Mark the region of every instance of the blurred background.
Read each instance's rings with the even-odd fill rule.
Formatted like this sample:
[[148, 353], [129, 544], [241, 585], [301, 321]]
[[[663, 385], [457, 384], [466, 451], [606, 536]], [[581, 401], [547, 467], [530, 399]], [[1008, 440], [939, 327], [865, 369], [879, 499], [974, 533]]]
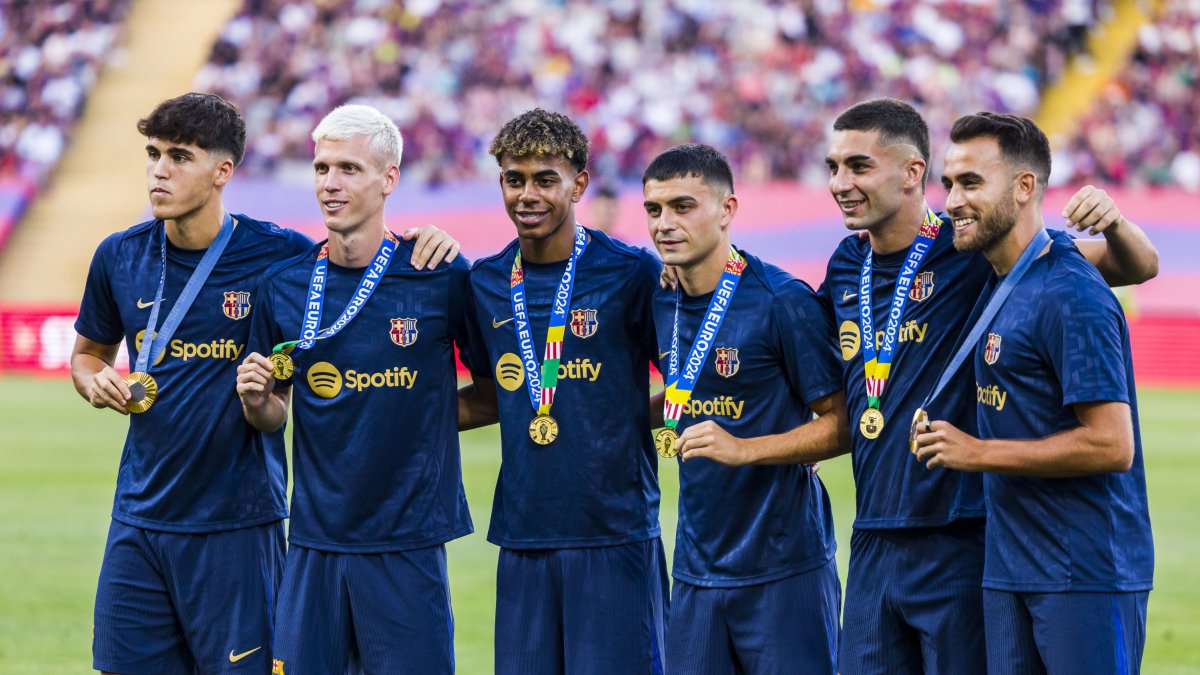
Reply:
[[[1200, 575], [1192, 561], [1200, 551], [1192, 520], [1199, 510], [1200, 438], [1195, 426], [1200, 388], [1200, 0], [733, 0], [0, 0], [0, 673], [86, 672], [89, 668], [91, 608], [125, 421], [80, 402], [66, 379], [75, 316], [90, 256], [102, 237], [147, 218], [143, 144], [134, 124], [160, 101], [190, 90], [216, 92], [240, 106], [248, 125], [247, 156], [224, 195], [227, 208], [322, 237], [323, 227], [312, 189], [310, 130], [330, 108], [348, 101], [374, 104], [395, 119], [405, 137], [401, 188], [388, 202], [392, 230], [433, 222], [460, 239], [469, 258], [494, 252], [512, 238], [487, 147], [504, 120], [535, 106], [562, 111], [577, 121], [592, 141], [591, 184], [579, 214], [583, 224], [608, 229], [633, 244], [647, 246], [639, 174], [651, 157], [674, 144], [699, 140], [723, 150], [733, 163], [740, 203], [734, 243], [785, 267], [816, 287], [845, 228], [826, 188], [824, 149], [833, 118], [857, 100], [889, 95], [913, 102], [929, 121], [934, 147], [928, 201], [937, 209], [945, 198], [938, 181], [950, 123], [962, 114], [988, 109], [1030, 116], [1050, 135], [1054, 153], [1046, 223], [1061, 227], [1060, 211], [1076, 188], [1091, 183], [1110, 191], [1123, 213], [1144, 227], [1160, 251], [1160, 276], [1140, 287], [1117, 290], [1130, 319], [1158, 556], [1157, 589], [1151, 596], [1146, 672], [1200, 672]], [[479, 532], [450, 547], [460, 671], [490, 673], [495, 551]], [[464, 467], [475, 523], [484, 530], [499, 456], [494, 430], [464, 434]], [[847, 461], [834, 461], [821, 469], [836, 506], [840, 541], [847, 542], [854, 502]], [[675, 465], [662, 463], [664, 542], [673, 544]]]

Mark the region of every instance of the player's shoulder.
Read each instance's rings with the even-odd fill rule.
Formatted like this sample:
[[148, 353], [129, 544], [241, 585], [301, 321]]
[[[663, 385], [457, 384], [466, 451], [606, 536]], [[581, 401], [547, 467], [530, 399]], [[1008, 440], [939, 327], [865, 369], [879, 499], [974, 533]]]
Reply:
[[816, 294], [810, 285], [777, 265], [767, 262], [756, 256], [739, 249], [746, 261], [744, 273], [758, 282], [766, 292], [775, 297], [800, 298], [810, 297], [815, 298]]
[[519, 244], [518, 239], [514, 239], [502, 249], [494, 254], [477, 258], [470, 267], [472, 279], [484, 277], [489, 274], [493, 274], [499, 271], [506, 275], [510, 272], [512, 261]]
[[285, 278], [298, 270], [303, 271], [306, 281], [321, 248], [325, 242], [314, 243], [310, 241], [304, 249], [286, 258], [277, 261], [268, 267], [264, 275], [264, 284], [269, 285], [276, 279]]
[[830, 267], [837, 265], [847, 265], [856, 266], [861, 265], [870, 247], [869, 239], [856, 232], [848, 235], [842, 239], [830, 258]]
[[273, 222], [255, 219], [243, 214], [232, 214], [239, 226], [244, 227], [256, 244], [260, 243], [275, 249], [280, 259], [287, 259], [305, 252], [313, 245], [313, 241], [305, 235], [297, 231], [282, 227]]

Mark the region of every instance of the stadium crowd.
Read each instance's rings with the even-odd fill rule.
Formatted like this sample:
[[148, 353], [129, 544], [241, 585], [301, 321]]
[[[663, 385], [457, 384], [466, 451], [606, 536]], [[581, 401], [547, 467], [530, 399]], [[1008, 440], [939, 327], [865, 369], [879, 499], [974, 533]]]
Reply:
[[1072, 184], [1095, 182], [1136, 185], [1177, 185], [1193, 191], [1200, 190], [1200, 98], [1196, 93], [1200, 83], [1200, 3], [1183, 0], [1168, 0], [1156, 21], [1141, 28], [1137, 50], [1122, 76], [1107, 87], [1083, 122], [1073, 141], [1055, 156], [1058, 178]]
[[129, 7], [129, 0], [71, 0], [48, 3], [26, 0], [5, 0], [0, 6], [0, 177], [14, 174], [40, 181], [59, 159], [104, 61], [123, 40], [123, 22]]
[[307, 134], [325, 110], [350, 100], [374, 104], [393, 117], [406, 134], [405, 176], [433, 184], [492, 173], [487, 147], [498, 121], [535, 106], [560, 109], [580, 121], [594, 142], [596, 174], [608, 178], [635, 179], [650, 158], [669, 145], [685, 141], [705, 142], [726, 149], [746, 181], [781, 178], [823, 182], [822, 149], [829, 121], [853, 101], [884, 94], [914, 101], [925, 112], [935, 139], [945, 138], [952, 120], [964, 112], [986, 109], [1030, 115], [1039, 102], [1039, 88], [1061, 72], [1068, 51], [1078, 47], [1095, 13], [1093, 0], [1027, 0], [1018, 3], [942, 2], [931, 0], [779, 2], [775, 0], [717, 3], [684, 0], [587, 2], [540, 0], [506, 3], [447, 0], [383, 1], [249, 0], [223, 30], [194, 86], [229, 98], [245, 112], [248, 124], [247, 168], [254, 172], [307, 173], [311, 149]]

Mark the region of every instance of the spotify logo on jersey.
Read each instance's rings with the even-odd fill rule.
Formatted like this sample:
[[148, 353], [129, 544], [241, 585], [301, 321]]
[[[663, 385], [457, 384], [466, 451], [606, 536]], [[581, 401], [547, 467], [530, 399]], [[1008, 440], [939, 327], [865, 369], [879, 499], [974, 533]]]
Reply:
[[851, 360], [857, 353], [860, 347], [860, 335], [858, 326], [855, 322], [847, 320], [841, 324], [839, 332], [839, 340], [842, 356], [845, 361]]
[[519, 357], [513, 353], [505, 353], [498, 359], [495, 370], [496, 380], [503, 388], [509, 391], [516, 391], [522, 384], [524, 380], [524, 372], [523, 365]]
[[339, 370], [331, 364], [326, 362], [318, 362], [309, 367], [307, 373], [307, 380], [310, 387], [318, 396], [328, 399], [337, 396], [342, 387], [342, 376]]

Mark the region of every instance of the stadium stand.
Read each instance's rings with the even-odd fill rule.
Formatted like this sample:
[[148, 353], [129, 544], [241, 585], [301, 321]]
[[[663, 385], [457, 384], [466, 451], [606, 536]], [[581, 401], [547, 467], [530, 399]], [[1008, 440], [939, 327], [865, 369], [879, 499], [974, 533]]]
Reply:
[[1133, 187], [1175, 185], [1193, 191], [1200, 190], [1200, 96], [1200, 3], [1183, 0], [1167, 0], [1156, 20], [1141, 27], [1137, 47], [1124, 72], [1106, 87], [1068, 145], [1056, 154], [1055, 160], [1061, 180], [1073, 183], [1099, 182]]
[[433, 185], [490, 174], [493, 161], [485, 151], [499, 121], [537, 105], [564, 111], [579, 120], [595, 144], [594, 174], [635, 180], [650, 157], [671, 144], [693, 139], [726, 149], [744, 181], [799, 178], [810, 184], [824, 183], [823, 144], [828, 121], [854, 101], [884, 93], [918, 102], [928, 117], [935, 138], [945, 138], [951, 121], [964, 111], [991, 109], [1031, 115], [1038, 105], [1040, 88], [1055, 78], [1095, 16], [1092, 0], [1031, 0], [1009, 3], [896, 0], [889, 2], [812, 0], [800, 3], [757, 0], [733, 3], [662, 1], [480, 3], [466, 0], [315, 2], [308, 0], [249, 0], [224, 28], [194, 86], [233, 99], [246, 113], [251, 141], [245, 167], [257, 173], [308, 174], [309, 131], [325, 110], [353, 99], [374, 104], [394, 117], [406, 134], [405, 176]]

